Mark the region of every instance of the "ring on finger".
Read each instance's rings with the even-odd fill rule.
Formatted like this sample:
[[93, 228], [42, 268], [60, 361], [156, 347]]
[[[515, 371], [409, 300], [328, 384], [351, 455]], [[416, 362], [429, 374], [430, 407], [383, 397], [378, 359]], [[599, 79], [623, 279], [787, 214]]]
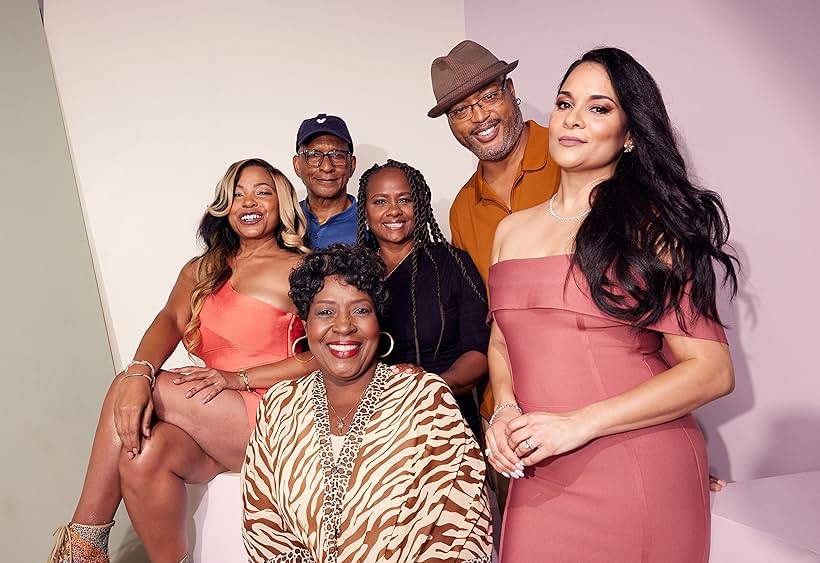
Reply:
[[492, 449], [488, 447], [489, 448], [486, 448], [484, 452], [485, 456], [489, 457], [491, 455], [492, 451]]
[[528, 450], [531, 450], [535, 448], [535, 446], [531, 443], [529, 439], [525, 439], [523, 442], [525, 446]]

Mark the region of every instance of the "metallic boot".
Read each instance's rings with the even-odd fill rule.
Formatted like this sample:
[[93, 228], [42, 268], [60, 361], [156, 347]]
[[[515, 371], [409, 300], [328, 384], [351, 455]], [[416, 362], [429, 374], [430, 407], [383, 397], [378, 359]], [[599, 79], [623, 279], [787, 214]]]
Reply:
[[110, 563], [108, 552], [108, 542], [110, 531], [115, 523], [114, 522], [102, 525], [88, 525], [73, 523], [58, 527], [54, 534], [56, 538], [55, 544], [50, 556], [46, 563]]

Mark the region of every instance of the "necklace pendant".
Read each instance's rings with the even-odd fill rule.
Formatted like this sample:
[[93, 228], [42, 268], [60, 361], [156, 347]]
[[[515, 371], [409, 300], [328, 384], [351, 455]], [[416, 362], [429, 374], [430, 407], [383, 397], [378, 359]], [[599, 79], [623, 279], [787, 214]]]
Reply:
[[338, 428], [339, 432], [342, 432], [344, 429], [345, 425], [344, 421], [340, 419], [338, 424]]

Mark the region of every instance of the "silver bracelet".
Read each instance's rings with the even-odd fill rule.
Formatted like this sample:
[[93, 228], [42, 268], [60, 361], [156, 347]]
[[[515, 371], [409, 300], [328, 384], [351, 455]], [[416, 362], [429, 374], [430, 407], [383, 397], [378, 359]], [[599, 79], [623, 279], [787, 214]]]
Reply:
[[[156, 380], [156, 370], [151, 362], [144, 360], [132, 360], [126, 367], [124, 370], [126, 376], [135, 375], [139, 375], [145, 377], [149, 380], [151, 390], [153, 390], [155, 386]], [[136, 365], [142, 365], [149, 368], [151, 374], [128, 374], [128, 369]]]
[[120, 381], [121, 383], [125, 379], [131, 377], [143, 377], [147, 379], [149, 383], [150, 389], [153, 390], [155, 382], [155, 378], [151, 378], [150, 374], [144, 373], [146, 374], [140, 373], [133, 373], [131, 374], [125, 373]]
[[513, 403], [506, 403], [508, 404], [503, 404], [497, 407], [493, 413], [491, 417], [489, 422], [489, 426], [493, 426], [492, 425], [502, 410], [509, 408], [513, 408], [518, 411], [519, 414], [523, 414], [522, 410], [517, 404]]
[[145, 366], [149, 368], [151, 377], [154, 378], [156, 377], [156, 370], [151, 362], [144, 360], [132, 360], [126, 367], [124, 371], [126, 371], [130, 368], [136, 365], [141, 365]]

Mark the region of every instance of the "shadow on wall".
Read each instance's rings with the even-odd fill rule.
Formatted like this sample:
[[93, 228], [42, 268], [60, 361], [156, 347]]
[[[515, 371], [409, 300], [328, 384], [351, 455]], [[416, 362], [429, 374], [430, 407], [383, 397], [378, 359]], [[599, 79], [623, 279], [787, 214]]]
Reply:
[[820, 414], [815, 411], [806, 409], [798, 410], [793, 408], [777, 415], [768, 427], [768, 434], [759, 436], [760, 446], [760, 455], [753, 465], [755, 472], [762, 477], [778, 475], [783, 473], [783, 460], [788, 460], [791, 465], [802, 467], [804, 471], [820, 470], [820, 466], [816, 461], [816, 454], [820, 432]]
[[531, 103], [527, 99], [521, 98], [522, 100], [520, 106], [524, 120], [530, 119], [545, 127], [548, 126], [549, 118], [551, 111], [551, 105], [548, 103], [549, 99], [546, 99], [537, 106]]
[[384, 148], [378, 146], [367, 144], [356, 144], [355, 148], [357, 163], [356, 171], [352, 177], [348, 184], [348, 193], [356, 197], [359, 187], [359, 179], [364, 172], [375, 164], [384, 164], [389, 157]]
[[729, 395], [705, 406], [698, 410], [696, 416], [702, 427], [708, 444], [710, 471], [723, 479], [732, 479], [730, 459], [727, 446], [719, 431], [720, 426], [752, 409], [755, 403], [753, 381], [748, 360], [749, 356], [742, 343], [739, 327], [743, 326], [745, 331], [755, 330], [758, 320], [758, 310], [759, 300], [750, 284], [751, 274], [751, 263], [745, 248], [739, 243], [731, 242], [742, 268], [738, 281], [738, 292], [734, 302], [730, 302], [728, 288], [721, 288], [718, 298], [719, 312], [722, 320], [727, 327], [727, 336], [733, 360], [735, 379], [735, 390]]

